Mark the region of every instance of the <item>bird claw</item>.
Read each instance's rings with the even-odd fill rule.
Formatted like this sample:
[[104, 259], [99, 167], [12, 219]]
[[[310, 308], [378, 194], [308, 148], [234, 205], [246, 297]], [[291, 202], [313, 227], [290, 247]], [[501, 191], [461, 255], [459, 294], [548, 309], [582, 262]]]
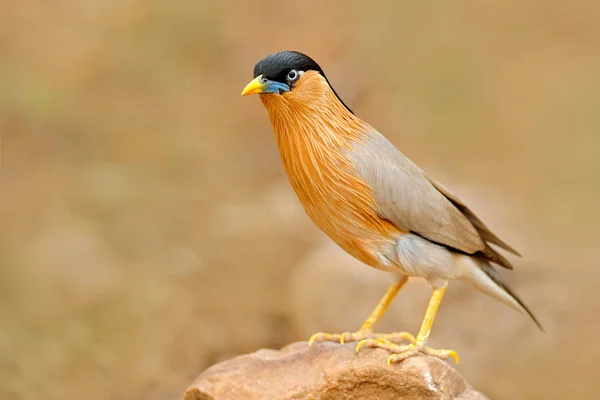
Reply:
[[312, 335], [307, 343], [310, 348], [315, 342], [338, 342], [343, 345], [346, 341], [351, 341], [352, 335], [350, 332], [346, 332], [339, 334], [335, 334], [320, 332]]
[[355, 348], [357, 353], [362, 347], [377, 348], [383, 349], [393, 353], [387, 358], [386, 363], [388, 367], [395, 362], [400, 362], [419, 353], [436, 357], [445, 360], [449, 357], [453, 358], [457, 365], [459, 362], [459, 356], [455, 351], [447, 349], [435, 349], [427, 347], [423, 344], [415, 344], [414, 340], [409, 345], [398, 345], [384, 338], [372, 339], [374, 338], [369, 338], [360, 341]]
[[445, 360], [450, 357], [454, 360], [456, 364], [459, 364], [460, 360], [457, 352], [453, 350], [449, 349], [435, 349], [423, 346], [420, 350], [422, 353], [439, 358]]
[[361, 330], [352, 333], [350, 332], [346, 332], [339, 334], [335, 334], [320, 332], [311, 336], [308, 342], [308, 346], [311, 347], [316, 342], [323, 342], [327, 341], [332, 342], [338, 342], [342, 345], [346, 343], [363, 341], [367, 339], [380, 339], [389, 342], [399, 342], [403, 340], [408, 340], [412, 342], [415, 340], [414, 336], [407, 332], [399, 332], [388, 334], [374, 332], [366, 330]]

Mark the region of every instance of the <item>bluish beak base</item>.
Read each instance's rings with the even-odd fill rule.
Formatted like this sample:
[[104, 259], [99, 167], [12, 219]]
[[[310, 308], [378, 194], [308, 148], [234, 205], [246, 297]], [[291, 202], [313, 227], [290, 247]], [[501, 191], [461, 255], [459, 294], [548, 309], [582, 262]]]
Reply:
[[284, 83], [276, 81], [269, 80], [259, 75], [254, 79], [246, 85], [242, 92], [242, 96], [253, 94], [257, 94], [274, 93], [279, 94], [290, 91], [290, 86]]
[[290, 91], [290, 87], [287, 84], [275, 81], [267, 80], [263, 89], [261, 93], [272, 93], [283, 94], [281, 93], [286, 92]]

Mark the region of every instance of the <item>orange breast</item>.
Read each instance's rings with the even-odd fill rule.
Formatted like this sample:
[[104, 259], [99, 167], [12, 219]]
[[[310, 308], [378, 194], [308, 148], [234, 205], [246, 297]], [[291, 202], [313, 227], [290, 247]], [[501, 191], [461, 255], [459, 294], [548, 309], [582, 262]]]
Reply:
[[389, 221], [381, 219], [375, 212], [376, 206], [370, 187], [355, 175], [353, 167], [344, 153], [352, 148], [353, 144], [365, 138], [364, 129], [360, 120], [350, 113], [342, 114], [344, 118], [332, 119], [333, 112], [322, 113], [301, 109], [307, 104], [311, 104], [311, 99], [305, 97], [316, 95], [310, 91], [302, 98], [303, 91], [296, 91], [292, 97], [265, 95], [262, 99], [270, 115], [281, 157], [289, 180], [305, 210], [314, 223], [342, 248], [358, 259], [376, 268], [382, 268], [378, 254], [384, 246], [389, 247], [398, 231]]

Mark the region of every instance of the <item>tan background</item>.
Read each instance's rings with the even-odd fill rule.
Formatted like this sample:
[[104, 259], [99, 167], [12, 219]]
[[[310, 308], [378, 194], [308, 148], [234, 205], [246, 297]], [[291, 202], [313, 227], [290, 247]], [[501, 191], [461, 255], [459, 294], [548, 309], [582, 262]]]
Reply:
[[[355, 112], [382, 131], [410, 157], [462, 196], [493, 229], [525, 255], [508, 278], [546, 326], [543, 335], [525, 318], [464, 286], [453, 284], [434, 327], [432, 345], [455, 348], [463, 358], [458, 368], [471, 383], [494, 399], [600, 398], [598, 383], [599, 271], [600, 115], [600, 1], [464, 1], [460, 2], [266, 1], [16, 1], [0, 2], [0, 105], [2, 157], [0, 189], [0, 399], [177, 399], [195, 376], [213, 362], [264, 346], [275, 347], [308, 337], [314, 330], [354, 330], [381, 296], [390, 277], [357, 264], [323, 238], [300, 209], [283, 173], [266, 114], [257, 98], [241, 98], [240, 91], [251, 78], [255, 61], [279, 49], [299, 49], [314, 57]], [[416, 331], [430, 292], [424, 282], [415, 281], [397, 298], [381, 329]]]

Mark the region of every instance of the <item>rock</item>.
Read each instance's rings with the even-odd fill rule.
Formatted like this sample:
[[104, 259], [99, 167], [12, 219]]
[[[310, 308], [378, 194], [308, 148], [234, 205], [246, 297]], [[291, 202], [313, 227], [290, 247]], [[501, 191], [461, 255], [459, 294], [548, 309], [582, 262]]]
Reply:
[[398, 399], [487, 399], [484, 395], [472, 388], [457, 371], [447, 363], [436, 358], [427, 356], [413, 357], [387, 368], [386, 359], [389, 353], [380, 349], [362, 349], [359, 353], [355, 353], [355, 344], [319, 343], [308, 349], [307, 342], [296, 342], [279, 350], [262, 349], [254, 353], [240, 356], [212, 366], [201, 374], [185, 393], [184, 400], [266, 400], [307, 399], [334, 400], [338, 399], [351, 400], [367, 399], [371, 400]]

